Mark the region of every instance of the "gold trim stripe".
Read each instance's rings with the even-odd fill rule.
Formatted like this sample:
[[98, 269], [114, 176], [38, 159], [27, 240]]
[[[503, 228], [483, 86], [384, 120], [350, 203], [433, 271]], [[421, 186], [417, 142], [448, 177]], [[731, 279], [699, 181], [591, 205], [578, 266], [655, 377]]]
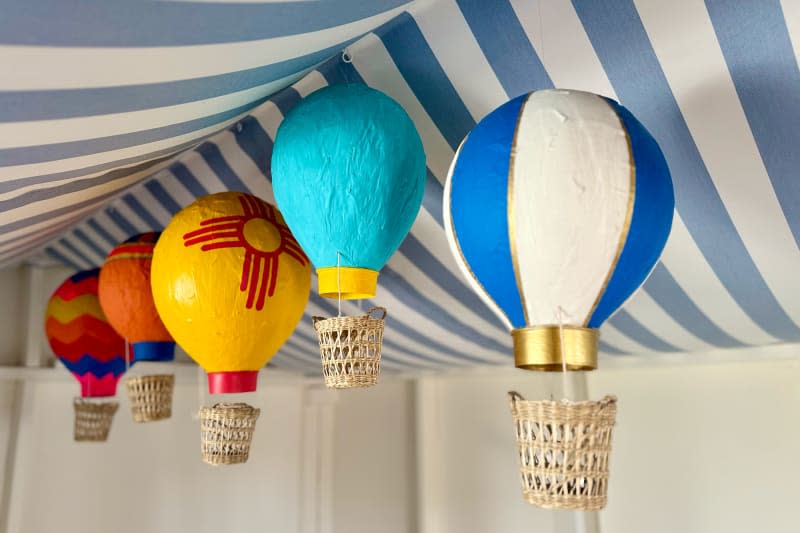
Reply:
[[604, 98], [598, 96], [608, 105], [620, 122], [620, 126], [625, 135], [628, 148], [630, 169], [630, 177], [629, 194], [625, 222], [621, 231], [614, 259], [607, 273], [600, 291], [597, 296], [584, 321], [583, 326], [587, 326], [606, 291], [610, 280], [615, 270], [622, 252], [626, 243], [632, 219], [636, 189], [636, 168], [633, 153], [632, 142], [629, 134], [622, 119], [609, 101]]
[[523, 289], [517, 255], [516, 234], [514, 211], [514, 192], [513, 194], [515, 160], [519, 130], [524, 109], [532, 93], [528, 93], [521, 105], [517, 118], [510, 152], [509, 161], [507, 193], [507, 221], [509, 242], [511, 261], [515, 276], [515, 280], [520, 298], [525, 324], [530, 326], [527, 304]]

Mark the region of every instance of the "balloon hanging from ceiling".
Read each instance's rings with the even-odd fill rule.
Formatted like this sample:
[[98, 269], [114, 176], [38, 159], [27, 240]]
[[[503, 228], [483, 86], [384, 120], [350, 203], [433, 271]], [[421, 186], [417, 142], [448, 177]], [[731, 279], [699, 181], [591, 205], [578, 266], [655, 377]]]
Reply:
[[[114, 248], [107, 256], [99, 274], [98, 291], [100, 304], [110, 324], [132, 347], [133, 361], [173, 361], [175, 343], [158, 315], [152, 295], [150, 274], [154, 247], [160, 233], [150, 232], [132, 237]], [[147, 422], [170, 418], [174, 383], [174, 374], [157, 374], [133, 377], [126, 380], [126, 386], [131, 404], [133, 418], [137, 422]]]
[[[312, 93], [290, 111], [279, 128], [274, 145], [271, 168], [275, 198], [290, 227], [317, 270], [319, 295], [330, 298], [362, 299], [375, 297], [379, 272], [405, 238], [416, 218], [423, 198], [426, 168], [423, 145], [412, 121], [400, 105], [385, 94], [360, 84], [330, 86]], [[369, 386], [377, 381], [385, 310], [381, 309], [383, 317], [370, 315], [316, 320], [326, 384], [332, 387]]]
[[[452, 253], [471, 286], [511, 330], [516, 367], [532, 370], [589, 370], [597, 367], [598, 328], [641, 286], [658, 260], [670, 232], [675, 200], [668, 166], [658, 144], [628, 110], [612, 100], [593, 94], [566, 90], [546, 90], [520, 96], [492, 111], [464, 139], [450, 168], [444, 194], [445, 226]], [[616, 398], [609, 396], [600, 401], [531, 401], [511, 392], [511, 409], [518, 445], [523, 496], [530, 503], [546, 508], [597, 510], [606, 505], [611, 434], [616, 414]], [[562, 435], [582, 435], [578, 440]]]
[[598, 328], [643, 284], [661, 254], [670, 231], [674, 205], [672, 184], [667, 164], [655, 140], [628, 110], [608, 98], [578, 91], [546, 90], [520, 96], [494, 110], [474, 128], [460, 146], [449, 172], [444, 197], [445, 227], [453, 255], [472, 287], [512, 332], [516, 365], [521, 368], [548, 370], [561, 369], [561, 341], [569, 369], [589, 369], [597, 367]]
[[99, 268], [77, 273], [69, 278], [56, 289], [48, 303], [45, 319], [45, 334], [54, 353], [80, 383], [81, 389], [80, 398], [75, 399], [75, 440], [106, 441], [113, 417], [118, 407], [118, 402], [95, 402], [87, 399], [111, 397], [115, 396], [118, 381], [126, 369], [125, 342], [114, 330], [105, 317], [98, 299], [98, 286]]
[[[151, 274], [151, 284], [156, 308], [167, 329], [180, 346], [207, 372], [210, 394], [251, 392], [256, 390], [258, 373], [289, 337], [302, 317], [310, 290], [310, 263], [275, 207], [252, 195], [236, 192], [223, 192], [202, 197], [176, 214], [160, 237], [154, 251]], [[222, 404], [201, 410], [203, 459], [212, 464], [228, 464], [246, 461], [253, 429], [259, 410], [244, 404]], [[232, 431], [240, 435], [231, 442]]]

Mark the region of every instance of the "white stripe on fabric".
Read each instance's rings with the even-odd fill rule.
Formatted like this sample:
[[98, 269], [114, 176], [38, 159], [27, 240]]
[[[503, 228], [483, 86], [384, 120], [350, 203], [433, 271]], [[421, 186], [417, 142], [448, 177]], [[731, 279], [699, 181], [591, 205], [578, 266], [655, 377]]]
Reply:
[[104, 137], [124, 134], [179, 124], [241, 107], [268, 96], [298, 79], [303, 73], [298, 73], [257, 87], [212, 98], [170, 106], [151, 108], [136, 111], [50, 120], [0, 123], [0, 148], [35, 146], [65, 142], [95, 139], [100, 133]]
[[327, 81], [318, 70], [313, 70], [293, 85], [293, 86], [300, 96], [303, 98], [320, 88], [328, 85]]
[[683, 351], [707, 351], [717, 349], [691, 333], [677, 322], [646, 292], [640, 290], [624, 305], [624, 309], [647, 329], [654, 332], [661, 338], [668, 340], [669, 344]]
[[161, 173], [162, 178], [158, 180], [158, 181], [182, 209], [195, 201], [195, 196], [189, 192], [172, 173], [168, 169]]
[[[155, 169], [156, 171], [168, 165], [168, 162], [163, 162], [148, 170], [135, 173], [104, 183], [44, 200], [31, 202], [16, 208], [5, 211], [0, 216], [0, 221], [14, 221], [36, 216], [51, 210], [62, 208], [110, 193], [120, 191], [137, 182], [150, 173]], [[32, 231], [29, 226], [20, 230], [4, 233], [1, 237], [5, 239]]]
[[172, 217], [171, 213], [167, 210], [151, 192], [144, 187], [139, 185], [132, 194], [152, 216], [162, 224], [162, 228], [149, 228], [155, 231], [159, 231], [168, 224]]
[[639, 355], [653, 352], [653, 350], [644, 346], [633, 339], [624, 334], [610, 323], [606, 322], [602, 327], [600, 336], [600, 340], [606, 342], [625, 353]]
[[203, 186], [209, 194], [226, 191], [228, 190], [227, 186], [224, 184], [199, 153], [195, 151], [190, 151], [186, 157], [179, 160]]
[[265, 199], [266, 192], [271, 188], [265, 174], [265, 169], [259, 169], [249, 156], [240, 148], [233, 133], [228, 130], [214, 137], [213, 141], [217, 146], [223, 159], [245, 185], [250, 193]]
[[[689, 129], [724, 205], [756, 266], [779, 303], [796, 324], [800, 324], [800, 298], [796, 298], [797, 284], [795, 280], [800, 268], [800, 253], [771, 184], [731, 78], [703, 0], [690, 0], [682, 3], [680, 10], [667, 3], [637, 1], [636, 5], [655, 52]], [[702, 98], [703, 88], [698, 86], [698, 80], [714, 80], [713, 97]], [[683, 32], [675, 33], [675, 27], [685, 28]]]
[[545, 69], [556, 87], [588, 91], [617, 99], [616, 95], [570, 0], [536, 0], [532, 2], [524, 0], [510, 0], [511, 5]]
[[482, 51], [455, 0], [441, 0], [424, 6], [424, 10], [412, 7], [410, 11], [424, 37], [442, 68], [476, 122], [508, 99], [507, 95]]
[[17, 91], [57, 89], [73, 89], [148, 84], [192, 79], [240, 71], [278, 63], [318, 52], [369, 31], [405, 10], [405, 5], [389, 11], [350, 23], [314, 32], [252, 41], [184, 46], [122, 48], [114, 47], [0, 46], [0, 54], [5, 65], [13, 65], [13, 76], [0, 77], [0, 91]]
[[529, 325], [558, 324], [584, 325], [590, 317], [596, 300], [603, 290], [617, 256], [629, 211], [632, 175], [628, 138], [617, 115], [605, 100], [593, 94], [559, 90], [533, 93], [522, 107], [516, 133], [516, 153], [509, 170], [509, 228], [512, 250], [516, 249], [517, 274]]
[[676, 281], [698, 307], [702, 313], [727, 334], [745, 344], [769, 344], [779, 341], [758, 326], [739, 306], [719, 280], [692, 238], [678, 213], [675, 211], [670, 236], [662, 256], [661, 261], [672, 274]]
[[268, 101], [253, 112], [252, 116], [257, 120], [259, 124], [273, 141], [274, 141], [279, 126], [283, 119], [283, 114], [274, 102]]
[[[122, 230], [117, 227], [108, 216], [105, 210], [101, 210], [93, 214], [92, 214], [90, 218], [95, 220], [98, 224], [101, 227], [113, 237], [117, 243], [123, 242], [127, 237]], [[85, 227], [94, 232], [88, 224], [85, 223], [80, 226]]]
[[784, 18], [793, 48], [796, 60], [800, 65], [800, 3], [796, 0], [780, 0], [781, 7], [783, 12]]
[[387, 94], [396, 100], [410, 116], [420, 134], [426, 153], [428, 167], [442, 184], [445, 180], [449, 164], [452, 160], [454, 153], [438, 129], [436, 125], [419, 102], [394, 63], [390, 55], [378, 37], [373, 34], [369, 34], [350, 47], [354, 67], [368, 85]]
[[[245, 112], [219, 123], [182, 135], [138, 145], [81, 156], [44, 162], [10, 166], [0, 166], [0, 181], [7, 181], [56, 173], [76, 171], [94, 166], [141, 156], [145, 156], [196, 141], [213, 134], [227, 127], [249, 114]], [[85, 178], [85, 176], [80, 176], [41, 185], [25, 187], [19, 190], [33, 190], [52, 187], [55, 182], [59, 184]], [[94, 174], [101, 175], [113, 170], [113, 168]]]

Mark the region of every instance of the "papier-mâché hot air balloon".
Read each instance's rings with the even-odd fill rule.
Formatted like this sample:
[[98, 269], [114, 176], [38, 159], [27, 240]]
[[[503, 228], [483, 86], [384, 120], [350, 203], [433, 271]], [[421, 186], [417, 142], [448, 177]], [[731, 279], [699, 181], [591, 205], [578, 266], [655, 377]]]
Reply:
[[445, 227], [452, 252], [469, 283], [512, 332], [516, 366], [528, 369], [561, 369], [563, 353], [569, 369], [589, 369], [597, 367], [597, 329], [637, 290], [655, 266], [670, 232], [674, 206], [672, 182], [664, 156], [655, 140], [627, 109], [610, 99], [580, 91], [544, 90], [517, 97], [488, 114], [463, 140], [450, 169], [444, 196]]
[[[154, 231], [134, 236], [112, 249], [107, 256], [100, 272], [98, 286], [99, 299], [105, 315], [115, 330], [131, 344], [132, 358], [136, 361], [173, 361], [175, 344], [157, 312], [151, 290], [151, 267], [154, 248], [160, 234]], [[174, 385], [174, 374], [150, 374], [129, 378], [126, 383], [133, 419], [137, 422], [148, 422], [170, 418]]]
[[378, 273], [402, 242], [414, 222], [422, 201], [426, 172], [425, 153], [419, 136], [412, 121], [400, 105], [383, 93], [360, 84], [328, 86], [307, 96], [289, 112], [279, 127], [273, 150], [271, 169], [275, 199], [293, 233], [315, 266], [319, 279], [319, 295], [333, 298], [360, 299], [375, 297]]
[[115, 395], [117, 383], [126, 369], [125, 352], [125, 342], [114, 330], [103, 313], [98, 297], [98, 284], [99, 268], [77, 273], [69, 278], [57, 288], [49, 300], [46, 312], [45, 330], [48, 341], [55, 354], [81, 384], [81, 397], [107, 397]]
[[303, 314], [310, 290], [310, 264], [275, 207], [247, 193], [224, 192], [202, 197], [176, 214], [162, 234], [156, 245], [151, 270], [152, 291], [158, 313], [175, 341], [207, 372], [210, 393], [234, 393], [255, 391], [258, 372], [290, 336]]

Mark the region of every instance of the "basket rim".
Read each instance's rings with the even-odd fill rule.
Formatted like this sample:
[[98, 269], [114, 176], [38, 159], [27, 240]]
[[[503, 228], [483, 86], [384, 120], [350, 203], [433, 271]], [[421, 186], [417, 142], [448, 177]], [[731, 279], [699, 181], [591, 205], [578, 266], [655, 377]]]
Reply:
[[572, 400], [565, 398], [557, 400], [528, 400], [515, 391], [508, 391], [511, 404], [513, 405], [520, 404], [528, 406], [536, 406], [536, 405], [557, 407], [558, 406], [574, 407], [613, 406], [618, 403], [618, 398], [614, 395], [607, 394], [599, 400]]

